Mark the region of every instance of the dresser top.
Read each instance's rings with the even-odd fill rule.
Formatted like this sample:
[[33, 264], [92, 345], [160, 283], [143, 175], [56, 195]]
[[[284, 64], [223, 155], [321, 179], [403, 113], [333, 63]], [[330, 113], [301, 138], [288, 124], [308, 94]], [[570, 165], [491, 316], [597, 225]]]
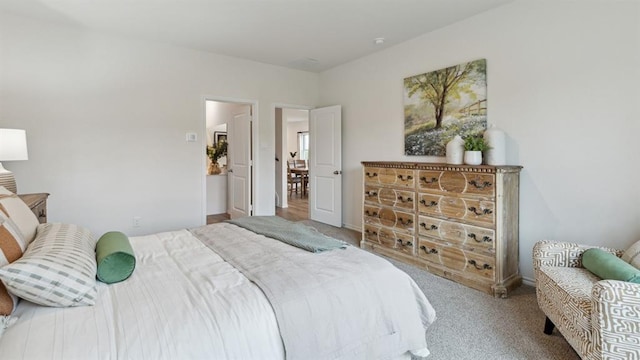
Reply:
[[513, 165], [503, 165], [499, 166], [483, 165], [457, 165], [442, 163], [414, 162], [386, 161], [361, 161], [363, 166], [383, 168], [394, 168], [409, 169], [426, 170], [449, 171], [463, 171], [468, 172], [491, 173], [520, 172], [523, 166]]

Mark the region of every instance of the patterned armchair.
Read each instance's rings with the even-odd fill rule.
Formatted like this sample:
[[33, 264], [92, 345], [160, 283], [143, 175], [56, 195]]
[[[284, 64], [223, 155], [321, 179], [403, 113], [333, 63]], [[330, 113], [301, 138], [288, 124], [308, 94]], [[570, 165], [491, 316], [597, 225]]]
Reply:
[[[610, 280], [602, 280], [582, 267], [581, 255], [587, 249], [593, 247], [571, 243], [554, 242], [545, 240], [535, 244], [533, 254], [537, 299], [540, 309], [546, 314], [545, 333], [551, 335], [554, 325], [583, 359], [640, 359], [640, 284]], [[624, 251], [608, 248], [600, 248], [620, 257]]]

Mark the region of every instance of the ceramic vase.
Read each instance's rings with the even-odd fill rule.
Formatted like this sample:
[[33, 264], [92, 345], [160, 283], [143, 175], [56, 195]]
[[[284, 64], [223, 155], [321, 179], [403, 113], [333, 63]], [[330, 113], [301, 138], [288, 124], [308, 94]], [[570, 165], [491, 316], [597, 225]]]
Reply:
[[464, 147], [464, 140], [457, 134], [452, 140], [447, 143], [446, 148], [446, 162], [449, 164], [456, 164], [458, 165], [463, 163]]
[[209, 175], [217, 175], [221, 173], [221, 170], [217, 162], [211, 162], [209, 165], [207, 173]]
[[464, 154], [464, 163], [468, 165], [478, 165], [482, 164], [482, 152], [480, 151], [465, 151]]
[[483, 136], [490, 149], [485, 152], [485, 160], [486, 164], [491, 165], [506, 165], [505, 133], [500, 129], [491, 124], [487, 130], [485, 131]]

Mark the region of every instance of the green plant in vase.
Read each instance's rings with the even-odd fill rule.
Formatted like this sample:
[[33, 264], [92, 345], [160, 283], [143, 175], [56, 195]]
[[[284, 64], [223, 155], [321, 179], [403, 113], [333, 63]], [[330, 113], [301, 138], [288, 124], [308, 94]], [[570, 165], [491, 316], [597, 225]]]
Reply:
[[465, 138], [464, 145], [465, 152], [464, 155], [464, 160], [465, 164], [472, 165], [480, 165], [482, 162], [482, 152], [490, 149], [490, 147], [482, 136], [470, 136]]
[[227, 155], [228, 143], [223, 140], [219, 140], [216, 144], [206, 147], [206, 153], [211, 161], [207, 172], [209, 175], [216, 174], [220, 174], [221, 172], [218, 162], [219, 159]]

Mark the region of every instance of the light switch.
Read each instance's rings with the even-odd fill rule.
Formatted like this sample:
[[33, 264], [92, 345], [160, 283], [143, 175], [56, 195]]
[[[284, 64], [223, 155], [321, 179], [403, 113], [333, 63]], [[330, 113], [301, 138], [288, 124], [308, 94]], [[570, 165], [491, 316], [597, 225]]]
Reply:
[[186, 133], [186, 141], [189, 142], [196, 142], [197, 140], [197, 133]]

